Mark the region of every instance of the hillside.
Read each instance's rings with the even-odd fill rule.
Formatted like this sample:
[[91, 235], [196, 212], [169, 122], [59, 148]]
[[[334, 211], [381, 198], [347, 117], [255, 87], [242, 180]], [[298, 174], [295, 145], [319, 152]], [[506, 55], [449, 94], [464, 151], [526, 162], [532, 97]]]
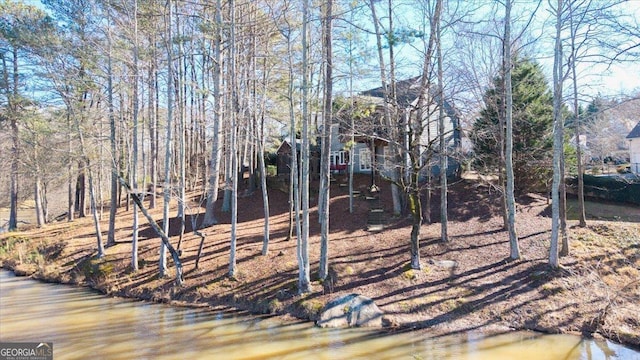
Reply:
[[[200, 238], [191, 233], [191, 220], [200, 221], [204, 211], [197, 202], [199, 194], [192, 193], [186, 234], [181, 247], [185, 271], [185, 286], [176, 288], [171, 277], [159, 279], [157, 273], [159, 240], [145, 222], [140, 233], [140, 270], [134, 274], [129, 270], [130, 252], [131, 213], [119, 208], [117, 244], [107, 249], [104, 260], [94, 259], [95, 238], [90, 217], [0, 236], [0, 257], [5, 267], [48, 280], [92, 286], [107, 294], [185, 305], [206, 306], [233, 306], [251, 311], [313, 319], [327, 301], [341, 294], [358, 293], [373, 298], [386, 314], [391, 329], [424, 328], [433, 333], [442, 334], [475, 329], [494, 331], [529, 329], [547, 332], [568, 332], [602, 336], [640, 348], [640, 208], [629, 208], [624, 221], [590, 220], [587, 228], [578, 228], [575, 221], [570, 221], [571, 255], [561, 259], [562, 269], [554, 270], [547, 266], [550, 232], [549, 205], [544, 197], [533, 195], [518, 199], [517, 227], [523, 259], [508, 262], [508, 235], [502, 228], [498, 196], [494, 189], [476, 180], [465, 179], [451, 187], [450, 198], [449, 244], [439, 242], [440, 224], [423, 225], [421, 251], [423, 271], [409, 270], [409, 229], [407, 219], [387, 217], [387, 227], [378, 233], [365, 231], [369, 206], [362, 196], [355, 200], [355, 213], [349, 214], [347, 189], [336, 184], [332, 184], [330, 263], [332, 279], [323, 283], [313, 281], [313, 293], [302, 297], [297, 294], [296, 240], [288, 240], [288, 194], [275, 190], [270, 190], [271, 238], [269, 256], [261, 256], [263, 223], [262, 199], [259, 192], [239, 198], [238, 275], [236, 279], [227, 278], [230, 228], [228, 214], [220, 214], [220, 224], [204, 230], [206, 240], [199, 269], [194, 268]], [[310, 253], [312, 271], [317, 273], [319, 253], [318, 219], [313, 211]], [[389, 212], [388, 184], [381, 187], [381, 205]], [[368, 178], [358, 178], [358, 187], [364, 192]], [[152, 212], [157, 219], [161, 219], [161, 205]], [[433, 203], [433, 214], [438, 214], [438, 203]], [[177, 244], [177, 234], [173, 230], [172, 243]], [[106, 215], [101, 226], [106, 235]]]

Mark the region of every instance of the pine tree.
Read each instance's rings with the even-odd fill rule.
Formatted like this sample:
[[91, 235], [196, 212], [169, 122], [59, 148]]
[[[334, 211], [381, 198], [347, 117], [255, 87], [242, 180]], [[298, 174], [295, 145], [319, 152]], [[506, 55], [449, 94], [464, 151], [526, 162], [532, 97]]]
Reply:
[[[513, 96], [513, 153], [515, 181], [515, 190], [521, 193], [536, 189], [536, 187], [543, 186], [550, 175], [550, 163], [552, 155], [552, 141], [551, 134], [553, 119], [553, 99], [540, 65], [529, 59], [522, 59], [516, 58], [513, 62], [512, 78]], [[498, 114], [503, 105], [502, 94], [502, 77], [494, 79], [494, 87], [487, 90], [484, 97], [486, 107], [481, 111], [480, 116], [474, 124], [471, 135], [476, 155], [476, 164], [483, 169], [491, 171], [498, 171], [500, 154], [499, 121]]]

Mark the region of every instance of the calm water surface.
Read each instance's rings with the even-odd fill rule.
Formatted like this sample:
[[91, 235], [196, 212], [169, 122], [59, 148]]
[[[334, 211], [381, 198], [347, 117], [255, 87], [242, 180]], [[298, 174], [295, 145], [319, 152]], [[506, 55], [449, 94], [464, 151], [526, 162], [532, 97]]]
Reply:
[[359, 329], [336, 330], [320, 329], [307, 322], [287, 323], [274, 318], [266, 319], [235, 315], [231, 312], [212, 312], [110, 298], [90, 291], [69, 286], [48, 284], [17, 277], [4, 269], [0, 273], [0, 341], [54, 342], [54, 359], [236, 359], [492, 359], [640, 359], [640, 353], [610, 342], [585, 340], [571, 335], [544, 335], [523, 332], [487, 337], [472, 332], [463, 336], [434, 338], [414, 333], [387, 335], [375, 331]]

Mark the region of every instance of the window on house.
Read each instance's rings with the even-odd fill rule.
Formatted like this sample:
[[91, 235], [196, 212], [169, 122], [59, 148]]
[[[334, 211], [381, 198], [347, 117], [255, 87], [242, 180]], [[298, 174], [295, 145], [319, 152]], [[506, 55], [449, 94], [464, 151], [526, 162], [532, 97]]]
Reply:
[[348, 160], [348, 153], [344, 151], [334, 151], [331, 153], [330, 160], [330, 164], [331, 170], [337, 171], [341, 171], [346, 169], [347, 168]]
[[359, 164], [360, 171], [370, 171], [371, 169], [371, 152], [369, 148], [361, 148], [359, 151]]
[[331, 165], [343, 165], [347, 164], [347, 159], [346, 152], [344, 151], [333, 151], [331, 154]]

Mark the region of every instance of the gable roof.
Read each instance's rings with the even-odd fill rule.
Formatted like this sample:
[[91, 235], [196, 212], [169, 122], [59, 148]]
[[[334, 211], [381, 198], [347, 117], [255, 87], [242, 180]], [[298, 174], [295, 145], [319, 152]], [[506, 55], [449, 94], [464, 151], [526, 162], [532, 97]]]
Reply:
[[[280, 152], [285, 146], [289, 148], [290, 149], [292, 148], [290, 144], [289, 139], [285, 139], [281, 144], [276, 151], [276, 153], [280, 153]], [[317, 142], [316, 144], [310, 144], [309, 148], [311, 152], [316, 152], [320, 151], [320, 147]], [[302, 147], [302, 140], [296, 138], [295, 142], [295, 146], [297, 151], [300, 151]]]
[[[407, 106], [417, 99], [420, 94], [420, 82], [421, 76], [417, 76], [409, 79], [396, 82], [396, 96], [398, 105], [403, 106]], [[364, 91], [361, 94], [365, 96], [380, 98], [384, 98], [384, 91], [383, 87], [376, 88]]]
[[[422, 76], [417, 76], [412, 78], [396, 82], [396, 97], [397, 103], [400, 107], [405, 108], [413, 104], [420, 95], [421, 87], [421, 82]], [[383, 87], [379, 87], [372, 89], [361, 92], [361, 95], [376, 98], [384, 98], [384, 91]], [[445, 112], [457, 125], [457, 112], [445, 98], [444, 105]], [[430, 88], [429, 93], [437, 100], [439, 99], [439, 95], [434, 88]]]
[[[384, 99], [384, 90], [382, 86], [376, 88], [364, 91], [354, 97], [354, 105], [359, 104], [372, 105], [376, 107], [370, 115], [361, 117], [357, 116], [358, 120], [353, 123], [354, 130], [345, 130], [351, 127], [347, 121], [352, 115], [347, 111], [341, 116], [339, 110], [334, 119], [340, 124], [340, 134], [355, 132], [366, 135], [356, 136], [356, 141], [361, 142], [362, 138], [368, 141], [374, 140], [383, 143], [389, 143], [386, 139], [388, 132], [382, 115], [385, 104]], [[396, 82], [396, 101], [400, 111], [400, 115], [404, 113], [410, 113], [416, 108], [418, 99], [422, 90], [421, 76], [416, 77]], [[444, 108], [446, 116], [452, 124], [453, 129], [453, 136], [456, 146], [459, 146], [462, 137], [458, 113], [449, 102], [445, 98], [444, 103]], [[440, 97], [433, 86], [428, 89], [431, 100], [439, 101]]]
[[640, 138], [640, 123], [639, 121], [636, 125], [626, 137], [627, 139], [636, 138]]

